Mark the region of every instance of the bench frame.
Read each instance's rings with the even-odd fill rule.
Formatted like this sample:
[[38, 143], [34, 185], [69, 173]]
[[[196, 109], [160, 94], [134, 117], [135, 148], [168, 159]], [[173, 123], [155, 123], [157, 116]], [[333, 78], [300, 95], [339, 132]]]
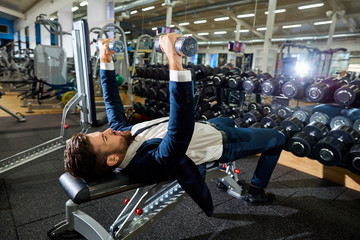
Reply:
[[[66, 219], [58, 224], [48, 231], [48, 236], [53, 238], [60, 236], [65, 233], [74, 232], [78, 233], [88, 239], [100, 240], [111, 239], [133, 239], [150, 226], [153, 222], [162, 217], [170, 210], [174, 208], [186, 195], [176, 180], [157, 183], [149, 188], [146, 186], [139, 186], [139, 184], [129, 184], [125, 186], [121, 186], [117, 189], [111, 188], [107, 190], [98, 188], [99, 185], [87, 186], [90, 193], [89, 201], [112, 195], [120, 192], [124, 192], [131, 189], [136, 189], [135, 193], [114, 222], [108, 231], [95, 220], [91, 217], [79, 209], [79, 205], [73, 202], [79, 200], [69, 199], [65, 206]], [[241, 186], [237, 183], [238, 179], [237, 174], [234, 173], [235, 163], [227, 163], [225, 169], [216, 166], [208, 170], [206, 176], [206, 180], [216, 179], [227, 188], [227, 193], [232, 196], [241, 199], [243, 190]], [[140, 208], [144, 212], [140, 215], [136, 215], [136, 210]], [[74, 199], [74, 195], [69, 197]], [[68, 193], [67, 189], [63, 190]], [[86, 203], [86, 200], [81, 201]], [[67, 186], [62, 185], [63, 188]], [[100, 189], [101, 194], [98, 193]]]

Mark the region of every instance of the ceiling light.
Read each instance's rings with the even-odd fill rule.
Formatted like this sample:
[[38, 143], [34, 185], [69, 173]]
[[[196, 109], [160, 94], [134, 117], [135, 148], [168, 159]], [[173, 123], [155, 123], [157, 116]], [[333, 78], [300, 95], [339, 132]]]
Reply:
[[242, 18], [253, 17], [256, 15], [253, 13], [249, 13], [251, 14], [245, 14], [237, 15], [237, 18]]
[[132, 31], [128, 31], [124, 32], [124, 34], [130, 34], [131, 32]]
[[55, 18], [50, 18], [51, 21], [55, 20], [53, 19]]
[[88, 2], [86, 1], [82, 1], [79, 5], [82, 7], [88, 5]]
[[171, 25], [169, 26], [171, 27], [175, 27], [175, 25], [173, 24]]
[[189, 22], [182, 22], [184, 23], [179, 23], [179, 26], [184, 26], [189, 25]]
[[330, 21], [324, 21], [318, 22], [314, 22], [314, 25], [318, 25], [331, 24], [332, 23], [331, 19]]
[[300, 6], [297, 8], [300, 10], [312, 8], [320, 7], [324, 5], [324, 3], [315, 3], [317, 4], [313, 4]]
[[[248, 32], [249, 32], [249, 29], [243, 29], [238, 31], [241, 33]], [[237, 32], [237, 30], [234, 30], [234, 32]]]
[[[286, 12], [286, 9], [278, 9], [273, 12], [275, 13], [281, 13]], [[270, 12], [266, 11], [265, 14], [268, 14]]]
[[142, 11], [146, 11], [151, 10], [155, 8], [155, 6], [148, 6], [150, 7], [142, 8]]
[[185, 34], [182, 36], [192, 36], [192, 34]]
[[200, 36], [209, 35], [209, 33], [208, 32], [204, 32], [202, 33], [201, 33], [196, 34]]
[[199, 21], [194, 21], [194, 24], [198, 24], [205, 23], [208, 21], [206, 20], [197, 20]]
[[139, 11], [135, 10], [133, 11], [131, 11], [130, 14], [135, 14]]
[[153, 27], [152, 30], [157, 30], [157, 27]]
[[222, 34], [226, 34], [228, 32], [226, 31], [217, 31], [219, 32], [214, 32], [214, 34], [218, 35]]
[[220, 21], [229, 20], [229, 17], [223, 17], [219, 18], [215, 18], [214, 21]]
[[285, 29], [290, 28], [297, 28], [303, 26], [300, 24], [295, 24], [293, 25], [286, 25], [281, 27]]
[[78, 8], [79, 7], [75, 6], [73, 7], [72, 8], [72, 12], [74, 12], [78, 10]]
[[255, 30], [260, 31], [264, 31], [268, 28], [264, 27], [260, 27], [262, 28], [258, 28]]
[[165, 6], [165, 3], [162, 3], [161, 6]]

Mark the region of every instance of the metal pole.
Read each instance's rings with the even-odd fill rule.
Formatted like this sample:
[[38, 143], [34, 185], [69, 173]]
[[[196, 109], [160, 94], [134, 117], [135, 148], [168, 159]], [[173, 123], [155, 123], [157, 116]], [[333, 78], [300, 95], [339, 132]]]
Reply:
[[332, 44], [333, 38], [333, 37], [335, 30], [337, 19], [337, 12], [335, 12], [332, 16], [332, 22], [330, 26], [329, 32], [328, 39], [326, 47], [326, 49], [330, 49]]
[[271, 41], [274, 24], [275, 18], [275, 12], [277, 1], [278, 0], [269, 0], [268, 14], [267, 19], [266, 30], [264, 42], [263, 54], [263, 58], [262, 71], [268, 72], [267, 65], [268, 67], [268, 62], [269, 48], [271, 45]]

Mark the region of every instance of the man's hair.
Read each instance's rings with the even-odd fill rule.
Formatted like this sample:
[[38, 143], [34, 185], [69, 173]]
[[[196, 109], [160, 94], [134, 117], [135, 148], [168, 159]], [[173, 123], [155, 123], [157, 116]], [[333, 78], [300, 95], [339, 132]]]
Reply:
[[64, 156], [65, 170], [69, 172], [72, 176], [76, 177], [80, 177], [87, 181], [93, 180], [97, 177], [96, 170], [96, 155], [93, 147], [90, 142], [85, 133], [80, 132], [73, 135], [67, 144], [64, 152]]

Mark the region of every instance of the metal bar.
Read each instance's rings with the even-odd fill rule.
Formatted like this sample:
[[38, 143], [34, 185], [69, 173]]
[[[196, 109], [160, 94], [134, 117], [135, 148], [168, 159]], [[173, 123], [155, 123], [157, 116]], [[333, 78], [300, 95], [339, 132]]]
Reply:
[[15, 118], [20, 122], [22, 122], [26, 121], [25, 117], [23, 116], [19, 116], [14, 113], [6, 108], [0, 105], [0, 109], [1, 109], [9, 114]]
[[22, 169], [19, 167], [24, 167], [26, 163], [27, 164], [38, 158], [46, 155], [64, 147], [65, 145], [62, 141], [61, 137], [60, 137], [53, 139], [34, 147], [1, 160], [0, 161], [0, 176], [4, 176], [7, 175], [12, 172], [16, 169], [17, 170]]

